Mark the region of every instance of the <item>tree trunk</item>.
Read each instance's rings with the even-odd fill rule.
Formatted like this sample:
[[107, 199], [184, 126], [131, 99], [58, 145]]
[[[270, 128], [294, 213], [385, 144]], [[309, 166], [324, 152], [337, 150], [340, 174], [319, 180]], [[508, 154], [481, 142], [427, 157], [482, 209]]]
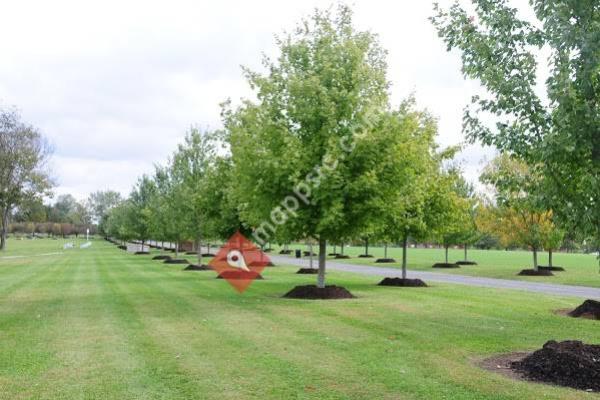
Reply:
[[449, 245], [444, 245], [445, 251], [445, 262], [446, 264], [450, 263], [447, 261], [449, 260], [448, 255], [449, 249]]
[[211, 247], [210, 243], [207, 243], [207, 254], [210, 254], [210, 247]]
[[333, 253], [336, 254], [338, 253], [336, 253], [337, 249], [337, 245], [335, 243], [333, 246]]
[[319, 254], [318, 271], [317, 288], [325, 288], [325, 277], [327, 249], [326, 240], [319, 238]]
[[468, 246], [465, 242], [464, 249], [464, 261], [468, 261], [468, 257], [467, 253], [468, 249]]
[[8, 214], [7, 210], [2, 210], [2, 224], [0, 234], [0, 251], [4, 251], [6, 248], [6, 241], [8, 222]]
[[309, 254], [310, 252], [309, 259], [309, 265], [310, 269], [313, 269], [313, 247], [312, 242], [309, 242]]
[[344, 255], [344, 243], [342, 243], [341, 246], [340, 254], [343, 255]]
[[553, 254], [552, 248], [548, 250], [549, 256], [549, 267], [552, 268], [553, 264], [553, 258], [552, 260]]
[[406, 235], [403, 240], [403, 244], [402, 263], [402, 278], [403, 280], [407, 278], [407, 248], [408, 238]]
[[162, 241], [161, 244], [161, 249], [160, 253], [161, 255], [164, 254], [164, 249], [165, 251], [164, 245], [164, 241]]
[[537, 248], [534, 247], [533, 250], [533, 258], [534, 270], [537, 271], [538, 271], [538, 265], [537, 252]]
[[384, 258], [386, 258], [387, 260], [388, 256], [388, 246], [386, 242], [384, 245]]
[[178, 240], [175, 244], [175, 257], [178, 258], [179, 254], [179, 244]]
[[368, 255], [369, 243], [368, 237], [365, 241], [365, 255]]
[[198, 266], [201, 266], [202, 264], [202, 251], [201, 240], [199, 237], [196, 241], [197, 244], [196, 245], [197, 254]]

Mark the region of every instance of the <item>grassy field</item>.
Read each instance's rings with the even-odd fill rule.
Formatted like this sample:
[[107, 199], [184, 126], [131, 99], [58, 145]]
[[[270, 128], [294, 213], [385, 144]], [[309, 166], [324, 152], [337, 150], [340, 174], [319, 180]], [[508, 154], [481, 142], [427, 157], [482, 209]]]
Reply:
[[[464, 266], [459, 269], [433, 269], [432, 265], [437, 262], [445, 262], [444, 249], [438, 249], [410, 248], [408, 252], [408, 265], [410, 269], [419, 270], [496, 278], [513, 279], [552, 283], [600, 287], [600, 277], [598, 260], [594, 254], [579, 254], [555, 253], [553, 257], [553, 265], [565, 268], [566, 272], [556, 272], [554, 277], [525, 277], [517, 276], [518, 272], [525, 268], [532, 268], [532, 252], [522, 251], [476, 250], [468, 250], [469, 259], [479, 264], [475, 266]], [[376, 258], [358, 258], [358, 254], [364, 254], [364, 247], [345, 247], [343, 252], [353, 258], [341, 261], [356, 264], [383, 266], [401, 268], [402, 248], [388, 248], [388, 256], [399, 262], [392, 264], [377, 264], [373, 261], [377, 258], [382, 258], [384, 254], [383, 248], [375, 247], [370, 247], [368, 252]], [[464, 252], [460, 249], [451, 249], [449, 253], [449, 262], [455, 262], [464, 259]], [[543, 252], [538, 255], [540, 265], [547, 265], [548, 261], [547, 253]], [[307, 250], [307, 246], [294, 245], [289, 248]], [[333, 247], [329, 247], [328, 252], [333, 252]], [[338, 245], [337, 252], [341, 251]]]
[[[552, 314], [555, 309], [574, 307], [581, 300], [526, 293], [444, 285], [421, 289], [386, 288], [374, 286], [378, 279], [339, 273], [328, 273], [329, 282], [344, 285], [359, 298], [340, 301], [308, 301], [281, 299], [281, 295], [295, 285], [314, 281], [314, 276], [294, 275], [295, 267], [274, 267], [264, 271], [265, 281], [257, 281], [241, 296], [211, 272], [184, 272], [181, 265], [164, 265], [145, 256], [130, 255], [105, 242], [96, 241], [90, 249], [61, 251], [61, 240], [10, 241], [8, 252], [0, 256], [0, 399], [537, 399], [592, 399], [600, 396], [574, 390], [512, 380], [477, 368], [475, 362], [495, 353], [537, 349], [548, 339], [577, 339], [600, 344], [600, 325], [595, 321], [570, 319]], [[63, 254], [37, 256], [58, 251]]]

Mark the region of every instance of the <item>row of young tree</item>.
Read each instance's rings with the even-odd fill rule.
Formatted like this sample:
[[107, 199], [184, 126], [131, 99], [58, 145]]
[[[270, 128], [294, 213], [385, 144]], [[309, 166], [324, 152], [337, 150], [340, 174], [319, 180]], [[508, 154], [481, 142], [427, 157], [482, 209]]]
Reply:
[[[310, 240], [318, 243], [319, 263], [317, 287], [324, 288], [327, 245], [357, 240], [403, 244], [402, 271], [406, 279], [406, 253], [408, 240], [434, 240], [448, 248], [452, 245], [473, 243], [477, 235], [477, 217], [486, 207], [469, 190], [457, 169], [448, 166], [457, 149], [439, 149], [436, 144], [437, 126], [435, 118], [409, 98], [395, 108], [390, 105], [385, 53], [372, 33], [354, 30], [351, 9], [341, 5], [336, 13], [318, 11], [294, 31], [278, 41], [280, 54], [276, 61], [265, 58], [263, 62], [268, 72], [263, 74], [245, 69], [247, 80], [256, 93], [256, 101], [245, 100], [236, 108], [229, 101], [222, 105], [223, 130], [215, 132], [190, 131], [166, 166], [157, 166], [154, 175], [140, 178], [128, 199], [111, 211], [105, 227], [107, 235], [123, 240], [135, 239], [145, 243], [150, 239], [178, 243], [184, 240], [194, 240], [201, 263], [201, 241], [227, 238], [238, 229], [260, 244]], [[505, 202], [502, 196], [512, 192], [504, 187], [500, 170], [490, 170], [484, 178], [498, 188], [498, 199], [502, 217], [521, 212], [520, 205], [529, 203], [518, 194]], [[534, 250], [556, 246], [539, 242], [541, 227], [534, 235], [524, 234], [520, 241]], [[515, 216], [512, 222], [531, 227], [529, 221], [522, 222]], [[551, 221], [551, 212], [544, 211], [543, 220]]]

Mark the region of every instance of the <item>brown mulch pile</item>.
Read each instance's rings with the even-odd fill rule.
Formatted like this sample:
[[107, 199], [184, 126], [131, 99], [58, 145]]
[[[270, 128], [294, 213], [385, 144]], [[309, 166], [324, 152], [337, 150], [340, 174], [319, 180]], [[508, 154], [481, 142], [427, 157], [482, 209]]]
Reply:
[[394, 278], [387, 277], [377, 284], [380, 286], [387, 286], [408, 287], [427, 287], [428, 285], [420, 279], [404, 279], [396, 277]]
[[583, 303], [572, 311], [568, 313], [569, 316], [577, 318], [586, 318], [600, 320], [600, 302], [595, 300], [588, 299]]
[[151, 258], [154, 260], [169, 260], [173, 258], [167, 255], [158, 255]]
[[471, 261], [457, 261], [456, 264], [460, 266], [465, 265], [477, 265], [477, 262]]
[[585, 344], [580, 341], [569, 341], [557, 342], [552, 340], [545, 343], [542, 349], [538, 350], [519, 361], [511, 362], [511, 368], [524, 374], [525, 379], [544, 382], [585, 390], [600, 391], [600, 345], [591, 345]]
[[335, 259], [348, 259], [351, 257], [347, 255], [337, 254], [335, 257]]
[[183, 269], [186, 271], [210, 271], [213, 269], [209, 266], [204, 264], [200, 265], [193, 264], [189, 264], [186, 268]]
[[150, 253], [146, 251], [137, 251], [133, 254], [138, 255], [149, 255]]
[[445, 269], [452, 268], [460, 268], [460, 266], [458, 264], [454, 263], [437, 263], [433, 265], [432, 268], [447, 268]]
[[185, 259], [167, 259], [163, 262], [166, 264], [189, 264], [189, 261]]
[[533, 269], [524, 269], [518, 273], [518, 275], [523, 276], [554, 276], [554, 274], [550, 271], [540, 269], [537, 271]]
[[395, 263], [396, 261], [395, 259], [391, 258], [380, 258], [376, 260], [375, 263]]
[[550, 271], [560, 272], [566, 270], [562, 267], [558, 266], [551, 266], [553, 267], [547, 266], [539, 266], [537, 267], [541, 270]]
[[369, 254], [362, 254], [357, 257], [361, 258], [373, 258], [373, 256]]
[[300, 274], [318, 274], [318, 269], [314, 268], [301, 268], [295, 273]]
[[283, 296], [284, 298], [305, 299], [309, 299], [313, 300], [320, 299], [347, 299], [356, 298], [348, 290], [342, 287], [333, 285], [327, 286], [324, 288], [319, 288], [315, 285], [305, 285], [303, 286], [297, 286]]

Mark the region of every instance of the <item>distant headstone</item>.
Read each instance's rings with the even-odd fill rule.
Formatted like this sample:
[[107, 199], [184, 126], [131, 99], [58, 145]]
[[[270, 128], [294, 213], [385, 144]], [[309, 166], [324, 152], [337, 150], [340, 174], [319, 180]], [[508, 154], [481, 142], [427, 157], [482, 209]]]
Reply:
[[70, 249], [74, 248], [74, 244], [71, 242], [67, 243], [66, 242], [63, 246], [63, 249]]
[[89, 242], [84, 243], [80, 245], [80, 249], [85, 249], [91, 247], [92, 243], [88, 241]]

